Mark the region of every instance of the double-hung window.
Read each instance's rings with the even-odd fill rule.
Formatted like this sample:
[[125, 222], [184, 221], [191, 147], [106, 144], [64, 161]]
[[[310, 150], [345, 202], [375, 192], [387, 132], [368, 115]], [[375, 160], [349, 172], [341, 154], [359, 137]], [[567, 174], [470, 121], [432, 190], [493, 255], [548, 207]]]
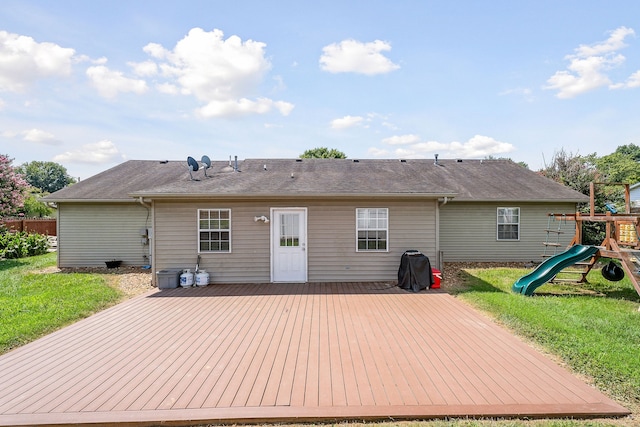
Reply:
[[231, 209], [198, 209], [198, 216], [199, 252], [231, 252]]
[[368, 251], [388, 251], [388, 208], [358, 208], [356, 211], [357, 252]]
[[499, 207], [497, 210], [497, 240], [502, 241], [515, 241], [519, 240], [520, 222], [520, 208], [514, 207]]

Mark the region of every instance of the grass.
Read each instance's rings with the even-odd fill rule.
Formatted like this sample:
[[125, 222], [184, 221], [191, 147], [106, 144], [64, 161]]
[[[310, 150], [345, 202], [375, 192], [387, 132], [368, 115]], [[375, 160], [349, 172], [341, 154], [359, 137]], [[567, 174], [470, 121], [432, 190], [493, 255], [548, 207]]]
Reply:
[[539, 288], [531, 298], [511, 292], [511, 286], [520, 277], [531, 270], [498, 268], [466, 270], [466, 286], [458, 291], [458, 296], [491, 315], [516, 333], [529, 339], [550, 353], [558, 356], [570, 369], [590, 379], [599, 388], [635, 412], [640, 408], [640, 320], [638, 308], [640, 299], [627, 277], [619, 282], [609, 282], [601, 276], [600, 271], [592, 270], [588, 277], [589, 284], [571, 285], [545, 285]]
[[0, 354], [38, 338], [44, 335], [114, 304], [120, 300], [121, 295], [118, 291], [107, 285], [105, 279], [95, 274], [66, 274], [56, 273], [42, 274], [35, 271], [48, 267], [55, 266], [55, 253], [13, 260], [0, 260]]

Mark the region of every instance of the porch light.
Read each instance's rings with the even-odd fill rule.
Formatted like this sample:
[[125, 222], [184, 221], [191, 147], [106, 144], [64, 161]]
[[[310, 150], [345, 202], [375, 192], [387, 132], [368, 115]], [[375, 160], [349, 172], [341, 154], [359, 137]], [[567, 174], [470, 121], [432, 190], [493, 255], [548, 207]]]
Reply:
[[263, 215], [264, 216], [255, 216], [254, 218], [254, 222], [263, 221], [265, 223], [269, 223], [269, 218]]

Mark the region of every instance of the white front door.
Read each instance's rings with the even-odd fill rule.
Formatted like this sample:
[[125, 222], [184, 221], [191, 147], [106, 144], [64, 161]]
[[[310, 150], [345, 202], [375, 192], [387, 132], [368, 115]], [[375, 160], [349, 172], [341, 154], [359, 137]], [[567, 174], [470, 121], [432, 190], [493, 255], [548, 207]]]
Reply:
[[271, 274], [273, 282], [307, 282], [306, 230], [306, 208], [272, 208], [271, 213], [271, 243], [272, 247], [271, 252], [272, 263]]

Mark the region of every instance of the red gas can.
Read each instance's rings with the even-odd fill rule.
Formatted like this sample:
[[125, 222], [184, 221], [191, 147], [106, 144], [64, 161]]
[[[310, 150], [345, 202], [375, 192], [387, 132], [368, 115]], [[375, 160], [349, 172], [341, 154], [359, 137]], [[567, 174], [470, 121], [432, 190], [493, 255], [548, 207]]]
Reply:
[[440, 289], [441, 285], [442, 275], [440, 270], [433, 268], [432, 267], [432, 272], [434, 280], [434, 282], [432, 286], [431, 285], [431, 289]]

